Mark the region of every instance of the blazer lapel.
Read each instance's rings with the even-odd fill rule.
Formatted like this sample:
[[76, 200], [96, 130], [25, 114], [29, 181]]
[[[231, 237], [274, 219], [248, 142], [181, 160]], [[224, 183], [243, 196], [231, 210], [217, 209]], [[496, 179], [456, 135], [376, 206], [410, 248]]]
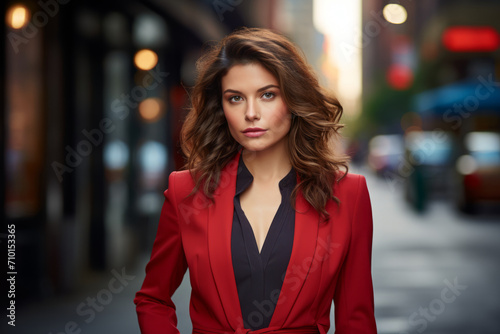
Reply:
[[236, 180], [238, 161], [240, 153], [222, 170], [219, 185], [214, 194], [214, 203], [209, 206], [208, 215], [208, 247], [209, 257], [212, 273], [221, 302], [228, 322], [234, 330], [239, 327], [243, 328], [241, 309], [232, 265], [231, 248], [231, 236], [234, 206], [233, 200], [236, 188]]
[[274, 313], [271, 320], [270, 326], [275, 326], [282, 328], [296, 300], [309, 273], [313, 260], [317, 243], [319, 218], [317, 211], [308, 203], [299, 190], [296, 200], [296, 209], [293, 248], [281, 290]]

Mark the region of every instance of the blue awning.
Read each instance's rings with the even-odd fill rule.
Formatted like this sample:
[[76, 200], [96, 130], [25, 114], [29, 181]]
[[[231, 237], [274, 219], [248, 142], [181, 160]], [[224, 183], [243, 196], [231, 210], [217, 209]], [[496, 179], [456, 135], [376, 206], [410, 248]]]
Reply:
[[441, 115], [447, 112], [451, 112], [459, 107], [468, 112], [480, 114], [500, 114], [500, 84], [486, 78], [482, 78], [477, 80], [469, 80], [448, 85], [421, 93], [415, 96], [413, 102], [415, 111], [423, 115]]

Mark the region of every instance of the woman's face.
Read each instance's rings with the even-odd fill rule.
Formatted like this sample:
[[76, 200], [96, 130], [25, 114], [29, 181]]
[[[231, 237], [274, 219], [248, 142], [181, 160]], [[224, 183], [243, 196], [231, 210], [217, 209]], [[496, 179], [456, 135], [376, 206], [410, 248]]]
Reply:
[[279, 148], [285, 149], [287, 137], [291, 124], [290, 114], [283, 100], [277, 79], [261, 65], [256, 63], [241, 65], [234, 65], [222, 79], [222, 105], [231, 135], [240, 144], [248, 151], [262, 151]]

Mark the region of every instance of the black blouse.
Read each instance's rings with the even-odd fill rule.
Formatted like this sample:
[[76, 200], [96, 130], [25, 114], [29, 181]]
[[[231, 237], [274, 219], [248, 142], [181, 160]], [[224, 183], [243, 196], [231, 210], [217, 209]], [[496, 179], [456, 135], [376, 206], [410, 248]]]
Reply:
[[290, 201], [290, 195], [296, 184], [296, 174], [293, 168], [279, 183], [282, 200], [271, 224], [260, 254], [252, 228], [241, 208], [239, 196], [253, 181], [253, 177], [240, 156], [237, 178], [232, 229], [231, 243], [232, 261], [244, 325], [248, 329], [255, 330], [268, 327], [270, 323], [281, 289], [291, 254], [293, 243], [295, 219], [295, 212]]

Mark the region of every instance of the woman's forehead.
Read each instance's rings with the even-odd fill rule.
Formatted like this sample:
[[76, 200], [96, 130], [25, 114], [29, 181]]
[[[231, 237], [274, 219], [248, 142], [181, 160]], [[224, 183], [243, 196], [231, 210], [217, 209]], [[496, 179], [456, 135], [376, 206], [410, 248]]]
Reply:
[[278, 85], [278, 81], [271, 72], [270, 72], [263, 66], [259, 63], [251, 63], [247, 64], [239, 64], [232, 66], [222, 78], [222, 86], [223, 90], [230, 89], [241, 91], [242, 90], [247, 90], [258, 89], [270, 85]]

